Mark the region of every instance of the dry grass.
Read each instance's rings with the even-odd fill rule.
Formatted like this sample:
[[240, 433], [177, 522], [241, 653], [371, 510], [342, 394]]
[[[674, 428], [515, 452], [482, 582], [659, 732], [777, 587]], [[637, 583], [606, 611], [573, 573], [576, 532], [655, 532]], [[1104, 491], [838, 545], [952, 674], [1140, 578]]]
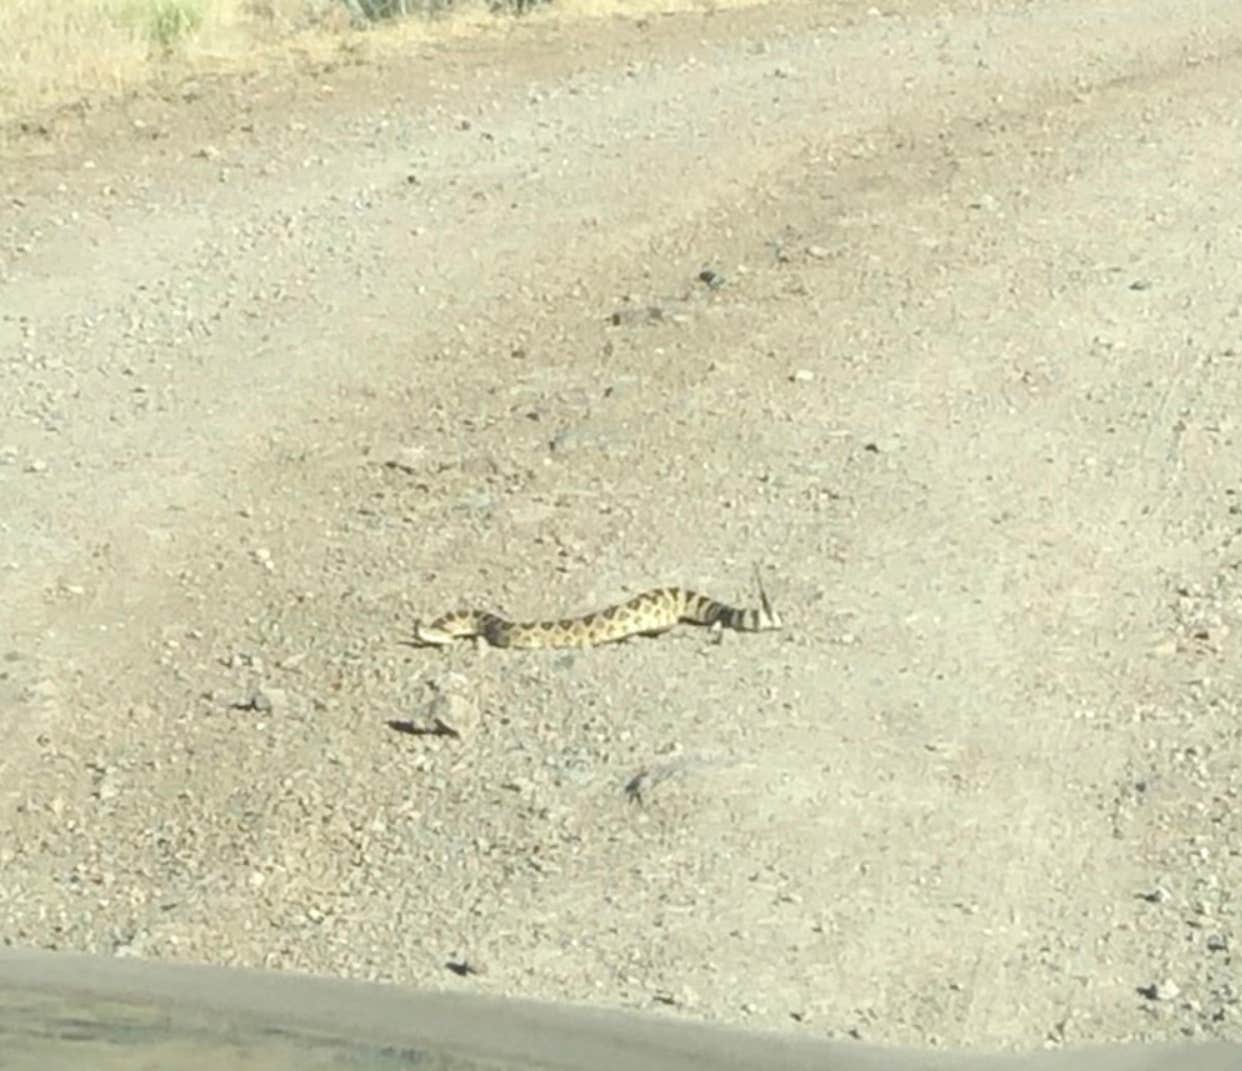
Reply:
[[0, 0], [0, 40], [7, 44], [0, 52], [0, 124], [68, 104], [106, 100], [157, 81], [215, 69], [235, 69], [265, 62], [285, 44], [317, 36], [337, 38], [354, 32], [348, 0]]
[[[17, 121], [69, 105], [104, 102], [156, 82], [213, 70], [252, 69], [287, 58], [287, 51], [323, 53], [341, 47], [366, 24], [369, 43], [380, 51], [413, 33], [419, 36], [450, 36], [478, 32], [498, 18], [487, 0], [361, 0], [0, 0], [0, 131]], [[525, 18], [566, 18], [744, 6], [764, 0], [551, 0], [527, 11]], [[385, 9], [412, 11], [411, 18], [367, 22], [360, 15]], [[497, 0], [511, 9], [517, 0]]]
[[[0, 120], [8, 120], [59, 105], [113, 97], [141, 85], [174, 64], [191, 64], [214, 51], [227, 53], [246, 48], [264, 28], [245, 0], [3, 0], [0, 4], [0, 39], [7, 43], [0, 55]], [[306, 7], [306, 0], [289, 0], [285, 7]]]

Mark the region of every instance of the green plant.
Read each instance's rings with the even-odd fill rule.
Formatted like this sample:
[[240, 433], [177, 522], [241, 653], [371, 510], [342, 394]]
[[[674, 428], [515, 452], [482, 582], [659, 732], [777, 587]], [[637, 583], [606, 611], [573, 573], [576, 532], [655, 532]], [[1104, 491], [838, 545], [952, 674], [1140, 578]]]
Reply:
[[204, 19], [203, 0], [132, 0], [125, 9], [125, 19], [149, 44], [163, 51], [171, 51], [185, 38], [198, 30]]
[[489, 0], [489, 7], [494, 14], [510, 13], [519, 16], [529, 12], [541, 4], [550, 3], [552, 0]]
[[416, 5], [409, 0], [344, 0], [345, 5], [353, 18], [357, 21], [376, 21], [389, 18], [402, 17], [412, 14]]
[[[355, 22], [362, 23], [409, 16], [414, 14], [433, 15], [452, 8], [456, 0], [341, 0]], [[495, 14], [509, 13], [519, 15], [523, 14], [540, 4], [551, 0], [487, 0], [489, 9]]]

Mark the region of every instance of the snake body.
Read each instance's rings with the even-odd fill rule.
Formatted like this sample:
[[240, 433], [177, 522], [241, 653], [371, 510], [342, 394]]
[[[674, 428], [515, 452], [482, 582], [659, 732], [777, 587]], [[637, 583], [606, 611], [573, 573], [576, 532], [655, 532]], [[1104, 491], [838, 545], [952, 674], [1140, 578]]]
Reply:
[[463, 638], [480, 637], [493, 647], [536, 649], [553, 648], [590, 647], [622, 640], [633, 635], [657, 635], [684, 621], [718, 630], [722, 628], [750, 632], [780, 629], [781, 621], [760, 589], [760, 609], [738, 609], [679, 586], [647, 590], [625, 601], [593, 613], [567, 619], [513, 622], [487, 611], [467, 610], [452, 611], [426, 624], [415, 623], [415, 639], [423, 645], [441, 646]]

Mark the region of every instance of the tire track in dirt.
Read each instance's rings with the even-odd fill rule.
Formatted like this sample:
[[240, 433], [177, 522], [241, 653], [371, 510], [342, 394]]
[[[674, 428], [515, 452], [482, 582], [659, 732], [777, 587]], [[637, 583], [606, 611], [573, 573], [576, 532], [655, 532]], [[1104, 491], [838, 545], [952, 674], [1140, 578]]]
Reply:
[[[506, 95], [505, 74], [418, 103], [399, 68], [363, 76], [301, 135], [229, 144], [183, 187], [153, 186], [113, 218], [118, 233], [81, 272], [114, 265], [112, 292], [53, 275], [74, 234], [45, 241], [5, 284], [39, 319], [26, 375], [65, 375], [61, 445], [15, 431], [19, 457], [45, 457], [44, 482], [25, 485], [11, 530], [48, 532], [46, 559], [20, 563], [11, 593], [17, 673], [54, 688], [42, 718], [19, 705], [25, 748], [8, 761], [3, 935], [22, 943], [246, 963], [644, 1007], [900, 1042], [1003, 1045], [1237, 1030], [1215, 956], [1180, 951], [1182, 909], [1209, 878], [1237, 887], [1227, 850], [1234, 828], [1176, 808], [1177, 785], [1197, 804], [1237, 788], [1227, 763], [1171, 765], [1185, 727], [1176, 676], [1138, 658], [1137, 636], [1166, 627], [1158, 570], [1191, 568], [1212, 529], [1194, 496], [1216, 489], [1205, 414], [1219, 425], [1238, 388], [1224, 364], [1194, 364], [1217, 378], [1161, 394], [1192, 353], [1218, 353], [1229, 341], [1227, 263], [1238, 213], [1225, 156], [1162, 184], [1207, 137], [1228, 134], [1234, 6], [1201, 4], [1194, 26], [1160, 3], [1084, 13], [1067, 4], [885, 17], [786, 7], [784, 31], [751, 13], [669, 24], [678, 46], [637, 44], [605, 64], [606, 34], [587, 39], [572, 74], [554, 66], [530, 95]], [[475, 599], [522, 616], [585, 610], [650, 583], [683, 582], [738, 599], [757, 548], [777, 567], [786, 635], [704, 649], [692, 636], [554, 659], [414, 654], [396, 644], [408, 616]], [[418, 715], [445, 693], [474, 719], [463, 741], [395, 736], [382, 721]], [[1191, 839], [1206, 850], [1160, 912], [1137, 898]], [[169, 262], [157, 256], [182, 219], [198, 235], [205, 203], [214, 238]], [[622, 791], [641, 768], [684, 767], [637, 810]], [[623, 328], [605, 321], [627, 298], [685, 314]], [[1182, 281], [1127, 290], [1134, 255], [1142, 265], [1183, 264]], [[1228, 707], [1197, 724], [1196, 746], [1229, 755]], [[1175, 974], [1186, 1001], [1147, 1001], [1135, 989]], [[1193, 438], [1166, 428], [1171, 408], [1202, 411]], [[1211, 257], [1177, 258], [1211, 226], [1219, 244]], [[1222, 59], [1186, 68], [1210, 28]], [[86, 364], [96, 353], [135, 362], [135, 376]], [[445, 977], [447, 959], [485, 965], [482, 977]], [[717, 291], [694, 281], [708, 259], [726, 281]], [[1222, 892], [1210, 906], [1230, 927], [1237, 907]], [[75, 357], [59, 372], [38, 366], [56, 351]], [[1186, 309], [1202, 329], [1184, 348]]]

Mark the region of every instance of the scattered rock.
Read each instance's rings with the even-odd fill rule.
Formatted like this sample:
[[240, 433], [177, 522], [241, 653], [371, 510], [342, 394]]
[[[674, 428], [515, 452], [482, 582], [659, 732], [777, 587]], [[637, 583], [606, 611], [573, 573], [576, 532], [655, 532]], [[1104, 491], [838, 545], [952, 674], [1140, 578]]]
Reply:
[[548, 442], [548, 447], [551, 452], [562, 453], [587, 448], [607, 448], [609, 444], [609, 437], [588, 425], [581, 423], [577, 426], [563, 429], [555, 434]]
[[117, 938], [113, 947], [113, 955], [118, 958], [141, 957], [147, 954], [151, 939], [149, 932], [138, 930]]
[[1164, 1002], [1175, 1000], [1180, 994], [1181, 990], [1177, 983], [1169, 979], [1166, 979], [1139, 987], [1138, 992], [1146, 998], [1153, 1001]]
[[666, 318], [665, 310], [659, 305], [635, 305], [625, 306], [615, 311], [607, 318], [608, 322], [615, 326], [630, 326], [639, 324], [663, 322]]
[[422, 469], [425, 449], [421, 447], [401, 445], [388, 449], [383, 456], [383, 467], [394, 469], [410, 475], [416, 474]]
[[478, 707], [473, 701], [456, 692], [437, 694], [426, 707], [424, 711], [425, 716], [434, 731], [457, 737], [473, 734], [477, 730], [480, 720]]
[[119, 776], [114, 768], [105, 768], [100, 771], [95, 788], [94, 794], [100, 802], [107, 802], [117, 797], [120, 793]]
[[24, 691], [23, 698], [27, 703], [51, 703], [58, 699], [60, 694], [60, 689], [56, 682], [50, 679], [45, 679], [29, 685]]
[[278, 715], [287, 712], [289, 705], [289, 695], [284, 689], [273, 687], [264, 686], [253, 690], [246, 699], [233, 705], [235, 709], [246, 710], [262, 713], [270, 713]]

